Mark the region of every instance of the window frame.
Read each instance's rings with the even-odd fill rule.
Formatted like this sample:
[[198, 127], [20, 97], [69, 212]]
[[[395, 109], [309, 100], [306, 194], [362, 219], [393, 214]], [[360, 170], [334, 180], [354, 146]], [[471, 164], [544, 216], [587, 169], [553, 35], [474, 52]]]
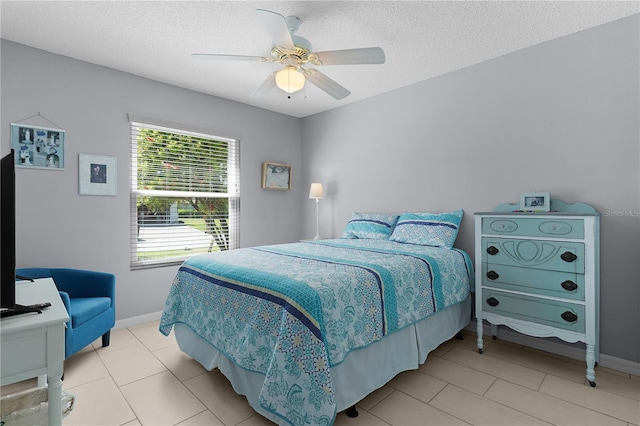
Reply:
[[[227, 220], [228, 250], [239, 248], [240, 244], [240, 142], [237, 138], [221, 135], [217, 132], [177, 123], [133, 114], [129, 114], [130, 144], [131, 153], [130, 166], [131, 179], [130, 192], [130, 270], [171, 266], [180, 264], [186, 259], [200, 252], [189, 255], [140, 260], [138, 256], [138, 235], [140, 219], [137, 203], [139, 196], [189, 198], [224, 198], [228, 200]], [[137, 136], [140, 129], [147, 129], [187, 136], [206, 139], [227, 144], [227, 167], [226, 182], [227, 192], [214, 192], [179, 190], [138, 189], [138, 147]]]

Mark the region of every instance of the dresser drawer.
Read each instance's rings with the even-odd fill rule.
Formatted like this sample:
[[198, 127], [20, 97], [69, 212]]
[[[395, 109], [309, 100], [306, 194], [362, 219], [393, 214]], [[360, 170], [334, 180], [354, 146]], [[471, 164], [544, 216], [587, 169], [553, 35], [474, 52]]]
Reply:
[[490, 217], [482, 219], [482, 234], [510, 235], [517, 236], [563, 238], [581, 239], [584, 238], [584, 223], [582, 219], [555, 219], [547, 217], [545, 218], [511, 218]]
[[521, 295], [507, 293], [495, 290], [487, 289], [483, 289], [482, 294], [482, 299], [483, 311], [507, 317], [531, 322], [581, 333], [585, 333], [585, 327], [584, 314], [585, 310], [583, 305], [566, 302], [544, 299]]
[[482, 262], [512, 266], [522, 266], [531, 268], [580, 273], [584, 273], [584, 244], [558, 241], [545, 241], [482, 237]]
[[482, 285], [489, 286], [509, 290], [562, 298], [574, 300], [584, 301], [585, 290], [584, 285], [584, 275], [570, 272], [555, 271], [509, 266], [491, 263], [487, 264], [482, 264]]

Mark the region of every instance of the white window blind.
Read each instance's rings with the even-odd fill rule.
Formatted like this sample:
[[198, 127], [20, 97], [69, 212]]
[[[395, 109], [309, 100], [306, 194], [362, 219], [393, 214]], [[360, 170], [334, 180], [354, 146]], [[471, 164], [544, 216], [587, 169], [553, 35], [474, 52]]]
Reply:
[[176, 127], [173, 123], [169, 125], [158, 125], [156, 120], [130, 116], [131, 140], [131, 268], [139, 268], [180, 263], [190, 256], [209, 252], [239, 248], [239, 215], [240, 201], [239, 178], [239, 144], [237, 140]]

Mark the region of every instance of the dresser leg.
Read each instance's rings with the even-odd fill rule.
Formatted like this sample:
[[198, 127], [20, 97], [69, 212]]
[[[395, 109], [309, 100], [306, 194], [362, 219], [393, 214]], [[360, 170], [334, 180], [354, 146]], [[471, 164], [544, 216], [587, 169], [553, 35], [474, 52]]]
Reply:
[[596, 387], [595, 378], [595, 345], [591, 344], [586, 344], [586, 362], [587, 366], [586, 373], [586, 377], [589, 383], [592, 387]]
[[497, 339], [498, 333], [498, 326], [494, 324], [491, 324], [491, 331], [492, 339], [495, 340]]
[[478, 351], [481, 355], [483, 352], [483, 325], [482, 321], [479, 317], [477, 320], [477, 345]]

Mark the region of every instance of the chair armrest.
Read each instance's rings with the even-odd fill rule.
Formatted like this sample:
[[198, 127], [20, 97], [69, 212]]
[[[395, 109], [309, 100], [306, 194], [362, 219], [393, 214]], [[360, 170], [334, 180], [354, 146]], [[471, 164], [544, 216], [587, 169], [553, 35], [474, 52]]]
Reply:
[[63, 291], [59, 291], [59, 294], [66, 309], [68, 314], [70, 315], [70, 299], [69, 294]]
[[110, 273], [72, 269], [65, 269], [61, 268], [52, 270], [53, 274], [53, 278], [59, 291], [68, 293], [69, 297], [73, 298], [92, 297], [111, 297], [113, 306], [115, 302], [115, 288], [116, 276]]

